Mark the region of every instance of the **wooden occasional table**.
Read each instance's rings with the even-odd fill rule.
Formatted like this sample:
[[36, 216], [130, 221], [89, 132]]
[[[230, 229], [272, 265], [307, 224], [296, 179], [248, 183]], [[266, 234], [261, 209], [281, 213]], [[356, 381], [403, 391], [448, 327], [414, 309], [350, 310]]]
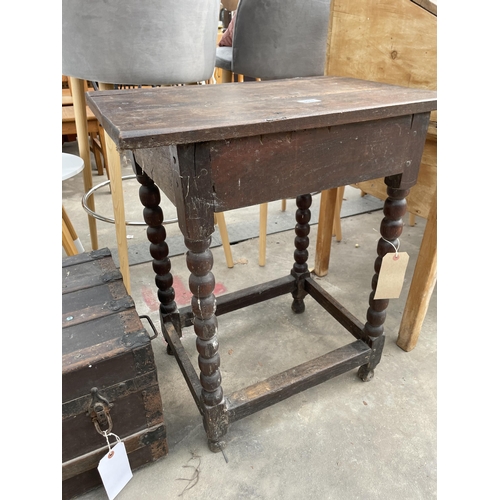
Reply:
[[[222, 449], [229, 424], [330, 378], [357, 367], [360, 379], [369, 380], [383, 353], [385, 312], [390, 300], [373, 299], [382, 257], [395, 249], [393, 245], [401, 235], [408, 191], [416, 182], [430, 114], [436, 107], [436, 92], [339, 77], [313, 77], [226, 85], [189, 86], [138, 90], [134, 92], [102, 91], [87, 94], [87, 102], [119, 150], [133, 150], [140, 190], [158, 291], [162, 329], [170, 350], [175, 356], [203, 419], [210, 449], [216, 451]], [[230, 395], [224, 395], [221, 383], [217, 316], [279, 296], [291, 293], [291, 308], [296, 313], [304, 312], [306, 296], [311, 296], [354, 337], [354, 342]], [[365, 323], [359, 321], [313, 279], [308, 270], [308, 243], [311, 197], [309, 193], [385, 176], [387, 192], [376, 257]], [[215, 213], [291, 197], [297, 200], [294, 261], [291, 272], [282, 278], [215, 298], [210, 245]], [[186, 260], [190, 272], [191, 306], [178, 309], [175, 298], [158, 186], [177, 207], [179, 222], [188, 249]], [[182, 345], [182, 328], [194, 325], [200, 373], [196, 372]]]

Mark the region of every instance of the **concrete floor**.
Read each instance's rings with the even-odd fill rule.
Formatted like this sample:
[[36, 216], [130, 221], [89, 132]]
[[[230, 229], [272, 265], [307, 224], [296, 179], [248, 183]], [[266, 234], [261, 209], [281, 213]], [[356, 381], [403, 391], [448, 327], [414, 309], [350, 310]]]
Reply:
[[[385, 324], [386, 342], [383, 356], [372, 381], [364, 383], [351, 371], [232, 424], [227, 435], [226, 462], [222, 454], [209, 452], [201, 418], [174, 358], [166, 355], [166, 345], [162, 337], [153, 341], [166, 424], [169, 452], [167, 456], [134, 472], [133, 478], [119, 495], [118, 499], [262, 499], [425, 500], [437, 497], [437, 475], [436, 286], [416, 349], [406, 354], [396, 344], [399, 325], [426, 220], [418, 219], [415, 227], [405, 226], [401, 240], [401, 249], [409, 253], [410, 261], [401, 298], [390, 301]], [[325, 353], [354, 339], [309, 297], [303, 315], [293, 315], [290, 297], [285, 296], [219, 317], [219, 335], [223, 389], [228, 393]], [[324, 288], [364, 323], [382, 212], [375, 211], [342, 219], [343, 241], [337, 244], [333, 239], [330, 273], [320, 280]], [[235, 268], [226, 268], [222, 247], [213, 248], [216, 292], [220, 294], [283, 276], [289, 272], [293, 261], [293, 230], [268, 235], [266, 267], [258, 267], [258, 240], [252, 239], [232, 245]], [[148, 314], [158, 324], [154, 274], [148, 262], [131, 266], [131, 293], [139, 314]], [[90, 249], [87, 219], [80, 204], [82, 181], [79, 177], [63, 182], [63, 202], [86, 249]], [[187, 272], [183, 254], [171, 258], [179, 306], [188, 302]], [[127, 215], [141, 221], [141, 206], [133, 183], [126, 199]], [[100, 246], [114, 249], [114, 225], [98, 222]], [[258, 217], [256, 208], [226, 214], [229, 232], [233, 221]], [[129, 227], [130, 247], [146, 242], [145, 227]], [[196, 367], [195, 334], [189, 328], [184, 335], [184, 344]], [[101, 214], [111, 215], [110, 195], [102, 190], [96, 203]], [[106, 500], [107, 496], [103, 487], [81, 496], [82, 500]], [[317, 225], [312, 225], [310, 237], [310, 268], [314, 263]], [[347, 201], [359, 196], [359, 191], [351, 188], [346, 191]], [[178, 234], [177, 225], [167, 226], [169, 238]], [[63, 146], [63, 151], [76, 152], [74, 143]], [[270, 217], [280, 207], [276, 201], [269, 208]], [[101, 182], [103, 178], [95, 176], [94, 183]], [[291, 200], [287, 210], [294, 210]]]

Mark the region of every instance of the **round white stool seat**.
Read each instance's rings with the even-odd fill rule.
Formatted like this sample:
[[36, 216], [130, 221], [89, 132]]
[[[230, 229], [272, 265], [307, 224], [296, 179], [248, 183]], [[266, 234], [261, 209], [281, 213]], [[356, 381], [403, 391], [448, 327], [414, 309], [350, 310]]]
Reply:
[[[81, 172], [84, 168], [84, 162], [81, 157], [63, 152], [62, 155], [62, 181], [71, 178]], [[63, 207], [63, 247], [64, 245], [64, 238], [65, 230], [72, 238], [77, 252], [80, 253], [84, 252], [84, 248], [73, 227]]]
[[81, 157], [63, 152], [62, 155], [62, 179], [63, 181], [72, 177], [76, 175], [82, 171], [84, 167], [84, 162]]

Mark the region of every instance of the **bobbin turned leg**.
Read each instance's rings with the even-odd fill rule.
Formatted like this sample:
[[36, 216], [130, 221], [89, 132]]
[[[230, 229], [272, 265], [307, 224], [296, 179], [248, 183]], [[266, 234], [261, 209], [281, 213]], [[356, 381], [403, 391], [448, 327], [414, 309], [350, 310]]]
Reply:
[[189, 285], [192, 296], [191, 306], [194, 317], [193, 322], [194, 330], [197, 336], [196, 343], [200, 371], [201, 395], [201, 401], [203, 405], [204, 427], [207, 434], [209, 449], [214, 452], [220, 451], [226, 444], [220, 440], [227, 432], [228, 422], [221, 383], [219, 346], [217, 335], [218, 322], [215, 315], [216, 301], [213, 291], [215, 286], [215, 279], [212, 272], [213, 258], [210, 248], [211, 237], [206, 240], [196, 241], [185, 238], [185, 243], [188, 250], [186, 257], [187, 266], [191, 273], [189, 280]]
[[[160, 315], [162, 331], [166, 340], [165, 324], [169, 322], [173, 324], [179, 336], [182, 336], [178, 311], [175, 299], [175, 292], [173, 286], [173, 277], [170, 272], [171, 268], [171, 263], [169, 257], [169, 249], [166, 241], [166, 232], [163, 224], [163, 212], [159, 205], [161, 198], [159, 189], [154, 183], [152, 179], [145, 174], [134, 159], [133, 164], [137, 179], [141, 185], [139, 192], [141, 202], [145, 208], [143, 210], [143, 216], [145, 221], [148, 225], [147, 236], [150, 243], [150, 253], [153, 258], [152, 267], [156, 274], [155, 278], [155, 282], [158, 289], [157, 295], [160, 303]], [[173, 354], [169, 345], [167, 349], [168, 354]]]
[[384, 217], [381, 223], [380, 230], [381, 238], [379, 239], [377, 249], [378, 256], [374, 265], [375, 273], [372, 279], [372, 291], [369, 298], [369, 307], [367, 311], [367, 321], [364, 326], [365, 342], [371, 347], [372, 351], [368, 364], [359, 367], [358, 376], [364, 381], [370, 381], [373, 377], [375, 368], [380, 361], [385, 340], [384, 326], [389, 299], [374, 299], [378, 279], [383, 257], [388, 253], [395, 252], [403, 227], [403, 217], [406, 212], [406, 197], [409, 193], [409, 190], [387, 187], [388, 197], [384, 204]]
[[304, 279], [310, 275], [307, 265], [309, 240], [308, 236], [310, 231], [310, 227], [309, 222], [311, 217], [311, 213], [309, 209], [311, 205], [312, 199], [310, 194], [297, 196], [296, 201], [297, 208], [296, 213], [295, 239], [294, 264], [291, 273], [296, 279], [296, 288], [292, 293], [293, 298], [292, 309], [295, 313], [302, 313], [305, 309], [304, 299], [307, 294], [304, 287]]

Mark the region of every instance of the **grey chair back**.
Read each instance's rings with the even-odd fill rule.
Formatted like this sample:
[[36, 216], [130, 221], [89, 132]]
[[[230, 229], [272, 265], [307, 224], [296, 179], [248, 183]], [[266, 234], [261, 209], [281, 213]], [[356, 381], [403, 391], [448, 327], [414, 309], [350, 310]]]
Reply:
[[324, 75], [330, 10], [330, 0], [240, 0], [237, 11], [234, 28], [232, 54], [232, 69], [234, 73], [264, 80], [296, 77]]
[[210, 79], [214, 71], [220, 0], [62, 0], [62, 74], [78, 78], [105, 83], [136, 85], [146, 84], [150, 85], [192, 83]]

